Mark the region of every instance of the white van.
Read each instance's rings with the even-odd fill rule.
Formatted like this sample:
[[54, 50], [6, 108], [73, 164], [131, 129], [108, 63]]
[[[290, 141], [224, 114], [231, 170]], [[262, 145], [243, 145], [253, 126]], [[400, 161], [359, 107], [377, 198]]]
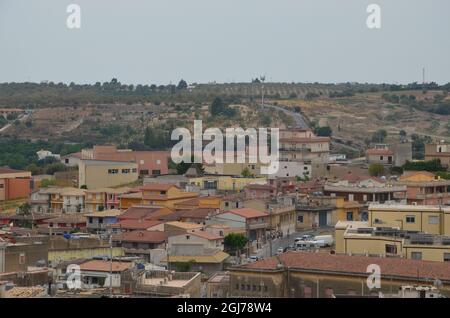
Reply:
[[333, 236], [331, 235], [323, 235], [319, 236], [315, 236], [314, 240], [316, 241], [319, 247], [329, 247], [333, 245], [334, 241]]

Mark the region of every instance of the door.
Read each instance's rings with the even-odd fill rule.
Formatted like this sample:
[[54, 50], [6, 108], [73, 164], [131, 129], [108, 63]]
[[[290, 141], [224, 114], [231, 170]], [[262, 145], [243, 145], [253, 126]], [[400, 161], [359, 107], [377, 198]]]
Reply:
[[319, 212], [319, 226], [326, 226], [327, 224], [327, 212]]

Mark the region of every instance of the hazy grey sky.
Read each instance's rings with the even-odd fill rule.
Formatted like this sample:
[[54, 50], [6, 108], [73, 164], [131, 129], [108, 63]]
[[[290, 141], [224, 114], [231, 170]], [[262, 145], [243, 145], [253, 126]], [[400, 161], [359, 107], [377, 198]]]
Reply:
[[[270, 81], [323, 82], [402, 82], [421, 81], [423, 66], [427, 71], [427, 80], [445, 83], [450, 81], [450, 1], [446, 0], [37, 0], [0, 0], [0, 81], [38, 81], [45, 80], [84, 83], [109, 80], [116, 76], [121, 82], [152, 84], [176, 82], [182, 77], [189, 82], [219, 82], [246, 81], [264, 73]], [[382, 28], [377, 30], [368, 29], [366, 7], [372, 3], [380, 4], [382, 11]], [[68, 29], [66, 7], [72, 3], [80, 4], [82, 10], [81, 29]]]

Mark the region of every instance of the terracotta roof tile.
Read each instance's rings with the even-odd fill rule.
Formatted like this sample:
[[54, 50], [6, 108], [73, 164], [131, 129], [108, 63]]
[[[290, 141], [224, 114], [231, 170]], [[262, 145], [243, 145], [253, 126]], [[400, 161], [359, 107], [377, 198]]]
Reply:
[[232, 209], [224, 213], [230, 213], [238, 215], [243, 217], [246, 218], [264, 217], [268, 216], [268, 214], [264, 212], [255, 209], [249, 208], [240, 208], [236, 209]]
[[130, 242], [154, 243], [162, 243], [166, 241], [168, 237], [166, 233], [161, 231], [148, 231], [144, 230], [144, 231], [137, 230], [137, 231], [126, 232], [113, 236], [113, 241]]

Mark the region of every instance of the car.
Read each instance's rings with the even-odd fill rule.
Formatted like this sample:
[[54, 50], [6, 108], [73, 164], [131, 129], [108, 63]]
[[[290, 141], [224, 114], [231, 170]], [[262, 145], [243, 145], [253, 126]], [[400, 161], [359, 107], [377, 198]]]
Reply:
[[278, 255], [283, 253], [285, 250], [284, 251], [283, 247], [281, 247], [277, 249], [277, 253]]
[[251, 255], [248, 260], [250, 261], [248, 262], [255, 262], [259, 260], [259, 257], [255, 255]]
[[310, 234], [306, 234], [301, 237], [301, 241], [309, 241], [314, 239], [314, 236]]

